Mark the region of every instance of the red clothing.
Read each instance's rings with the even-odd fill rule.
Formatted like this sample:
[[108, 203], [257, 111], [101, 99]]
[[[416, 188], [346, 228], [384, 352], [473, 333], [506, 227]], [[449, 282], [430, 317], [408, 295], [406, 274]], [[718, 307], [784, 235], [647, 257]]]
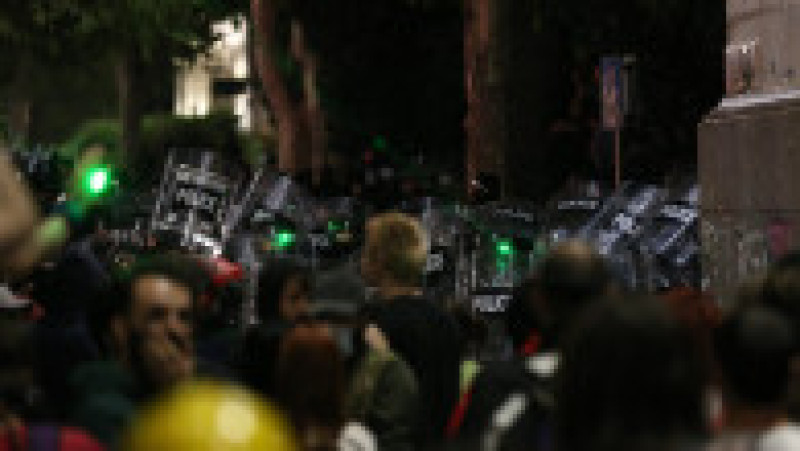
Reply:
[[462, 425], [471, 402], [473, 388], [471, 387], [463, 393], [459, 402], [454, 409], [448, 422], [445, 434], [446, 438], [451, 439], [456, 438]]
[[[97, 441], [83, 431], [74, 428], [66, 427], [59, 427], [58, 447], [58, 451], [104, 451], [104, 447], [100, 445]], [[23, 425], [22, 427], [16, 430], [16, 443], [18, 447], [16, 450], [24, 451], [28, 451], [28, 427]], [[9, 432], [0, 433], [0, 451], [13, 451], [16, 449], [11, 446]]]

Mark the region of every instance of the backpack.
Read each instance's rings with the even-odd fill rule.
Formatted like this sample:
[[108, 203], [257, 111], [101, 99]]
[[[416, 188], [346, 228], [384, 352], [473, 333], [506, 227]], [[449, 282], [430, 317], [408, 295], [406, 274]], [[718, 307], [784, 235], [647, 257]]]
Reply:
[[552, 378], [531, 371], [523, 361], [493, 363], [489, 365], [478, 375], [466, 397], [467, 405], [461, 405], [462, 417], [455, 438], [481, 444], [479, 449], [488, 451], [501, 450], [553, 450], [552, 423], [555, 401]]

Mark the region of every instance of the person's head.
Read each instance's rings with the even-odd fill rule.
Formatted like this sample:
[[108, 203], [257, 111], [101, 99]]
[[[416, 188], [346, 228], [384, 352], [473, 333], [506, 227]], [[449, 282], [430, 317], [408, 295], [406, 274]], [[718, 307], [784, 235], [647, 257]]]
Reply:
[[[795, 328], [800, 331], [800, 251], [794, 251], [785, 255], [775, 263], [761, 280], [758, 289], [752, 293], [753, 303], [760, 302], [783, 313]], [[793, 373], [788, 395], [789, 412], [794, 420], [800, 420], [800, 374]], [[800, 349], [800, 333], [796, 337], [798, 341], [798, 349]]]
[[693, 346], [690, 334], [669, 312], [663, 302], [649, 298], [614, 298], [601, 301], [589, 306], [574, 325], [564, 350], [558, 374], [557, 437], [558, 449], [573, 451], [596, 450], [675, 449], [666, 444], [701, 435], [705, 432], [703, 397], [706, 381], [702, 363]]
[[312, 429], [317, 431], [324, 430], [338, 431], [342, 422], [344, 379], [344, 363], [335, 341], [326, 327], [318, 325], [304, 325], [293, 328], [281, 344], [276, 381], [279, 400], [302, 435]]
[[306, 267], [287, 260], [274, 260], [266, 263], [261, 271], [258, 281], [258, 317], [263, 323], [278, 320], [290, 322], [295, 322], [309, 313], [310, 306], [311, 278], [310, 272]]
[[123, 340], [129, 361], [149, 383], [159, 386], [171, 383], [187, 375], [191, 370], [185, 366], [193, 364], [195, 323], [194, 316], [195, 305], [202, 292], [202, 273], [195, 260], [178, 256], [160, 256], [138, 260], [120, 286], [121, 304], [115, 325], [117, 334]]
[[138, 260], [132, 269], [127, 279], [125, 298], [126, 304], [125, 314], [131, 327], [140, 331], [155, 331], [167, 335], [172, 334], [191, 341], [194, 323], [193, 318], [194, 308], [202, 292], [202, 273], [197, 263], [189, 258], [172, 255], [174, 256], [155, 257]]
[[544, 305], [543, 319], [548, 340], [559, 340], [561, 335], [568, 326], [592, 300], [602, 297], [610, 292], [614, 285], [614, 280], [604, 259], [589, 245], [576, 241], [570, 241], [558, 245], [550, 251], [539, 267], [537, 273], [539, 289]]
[[796, 351], [796, 332], [789, 318], [779, 311], [768, 306], [755, 304], [742, 306], [730, 314], [715, 332], [714, 342], [716, 358], [721, 370], [724, 392], [729, 403], [743, 408], [764, 409], [784, 409], [788, 393], [791, 371], [791, 363]]
[[794, 251], [781, 258], [767, 273], [760, 285], [760, 297], [767, 304], [786, 313], [793, 322], [800, 325], [800, 251]]
[[421, 224], [416, 219], [401, 213], [386, 213], [374, 217], [369, 220], [366, 227], [366, 237], [364, 249], [362, 254], [361, 269], [365, 282], [374, 287], [416, 287], [420, 285], [428, 254], [426, 234]]

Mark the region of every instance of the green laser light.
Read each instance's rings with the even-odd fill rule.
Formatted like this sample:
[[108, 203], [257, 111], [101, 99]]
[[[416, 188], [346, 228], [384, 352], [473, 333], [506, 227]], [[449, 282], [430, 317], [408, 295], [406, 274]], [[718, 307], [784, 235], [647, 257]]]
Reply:
[[496, 243], [496, 251], [499, 256], [510, 256], [514, 254], [514, 250], [513, 246], [511, 242], [507, 240], [501, 240]]
[[84, 179], [84, 187], [87, 193], [91, 195], [99, 195], [104, 193], [109, 187], [111, 180], [111, 174], [109, 169], [105, 167], [92, 167], [86, 173]]
[[280, 231], [276, 233], [274, 241], [274, 246], [277, 248], [284, 249], [292, 246], [295, 242], [296, 238], [294, 233], [289, 231]]

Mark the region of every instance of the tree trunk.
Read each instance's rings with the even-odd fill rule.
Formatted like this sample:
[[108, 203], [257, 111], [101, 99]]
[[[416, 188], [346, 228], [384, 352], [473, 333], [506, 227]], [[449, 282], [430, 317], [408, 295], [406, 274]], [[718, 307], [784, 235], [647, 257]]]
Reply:
[[302, 25], [296, 22], [293, 27], [293, 48], [296, 58], [302, 66], [303, 72], [303, 85], [304, 99], [303, 112], [305, 116], [305, 126], [307, 133], [309, 153], [308, 157], [311, 170], [311, 180], [314, 186], [320, 186], [322, 179], [322, 173], [325, 166], [325, 153], [327, 141], [326, 126], [326, 118], [319, 101], [319, 93], [317, 87], [318, 65], [316, 56], [307, 45]]
[[505, 103], [505, 66], [506, 62], [504, 30], [508, 0], [464, 0], [464, 62], [467, 111], [465, 119], [467, 182], [473, 180], [481, 174], [494, 175], [500, 177], [501, 191], [504, 191], [506, 170], [505, 158], [508, 146]]
[[[254, 49], [255, 66], [269, 104], [277, 123], [278, 145], [278, 166], [281, 171], [296, 173], [309, 169], [312, 163], [310, 147], [314, 140], [308, 128], [314, 123], [310, 114], [306, 101], [296, 102], [291, 99], [287, 84], [276, 63], [278, 56], [277, 49], [276, 28], [277, 7], [274, 0], [251, 0], [251, 16], [253, 21]], [[295, 56], [303, 63], [302, 59], [307, 53], [302, 42], [293, 37], [292, 44]]]
[[141, 122], [142, 114], [141, 101], [139, 95], [139, 84], [141, 77], [141, 66], [134, 49], [127, 49], [118, 56], [116, 68], [120, 123], [122, 128], [122, 149], [126, 158], [135, 157], [140, 149]]

